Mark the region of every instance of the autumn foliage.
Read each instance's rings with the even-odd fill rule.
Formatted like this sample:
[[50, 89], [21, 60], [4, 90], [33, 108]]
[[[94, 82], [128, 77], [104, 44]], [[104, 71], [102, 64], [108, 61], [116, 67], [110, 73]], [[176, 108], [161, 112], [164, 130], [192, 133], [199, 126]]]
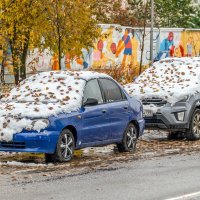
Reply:
[[3, 49], [5, 52], [9, 48], [11, 49], [15, 80], [16, 85], [21, 79], [26, 79], [26, 59], [28, 51], [33, 48], [38, 48], [42, 50], [45, 48], [49, 48], [52, 54], [54, 53], [58, 55], [59, 59], [59, 65], [61, 65], [61, 59], [66, 53], [70, 53], [71, 56], [81, 54], [81, 49], [92, 47], [93, 42], [98, 35], [97, 20], [94, 18], [96, 9], [94, 6], [95, 0], [76, 0], [74, 1], [68, 0], [0, 0], [0, 32], [3, 38]]

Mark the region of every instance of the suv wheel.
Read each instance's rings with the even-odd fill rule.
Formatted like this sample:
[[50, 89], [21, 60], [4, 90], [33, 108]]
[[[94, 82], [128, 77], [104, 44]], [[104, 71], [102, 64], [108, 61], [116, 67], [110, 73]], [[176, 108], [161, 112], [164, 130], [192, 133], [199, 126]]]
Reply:
[[194, 112], [190, 122], [190, 128], [187, 133], [186, 136], [187, 139], [190, 140], [196, 140], [200, 139], [200, 109], [196, 109], [195, 112]]
[[66, 129], [61, 132], [61, 133], [58, 140], [56, 150], [54, 154], [45, 154], [46, 162], [65, 162], [70, 161], [73, 157], [75, 145], [75, 142], [74, 137], [71, 131], [67, 129]]
[[130, 123], [126, 129], [124, 133], [122, 142], [119, 144], [117, 144], [117, 145], [119, 152], [134, 152], [136, 148], [137, 137], [138, 133], [137, 129], [134, 124]]

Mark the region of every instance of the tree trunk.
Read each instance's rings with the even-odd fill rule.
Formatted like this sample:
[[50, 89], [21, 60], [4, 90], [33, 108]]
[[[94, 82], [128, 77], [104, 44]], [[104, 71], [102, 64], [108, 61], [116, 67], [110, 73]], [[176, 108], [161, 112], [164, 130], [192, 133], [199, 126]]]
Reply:
[[142, 70], [143, 58], [144, 46], [144, 42], [146, 34], [146, 26], [147, 20], [146, 22], [147, 18], [147, 10], [148, 6], [146, 2], [144, 13], [143, 29], [142, 37], [142, 41], [141, 54], [140, 61], [139, 76], [141, 74]]
[[61, 52], [62, 54], [61, 49], [61, 39], [59, 35], [58, 48], [58, 52], [59, 66], [59, 70], [61, 70], [61, 57], [62, 59]]
[[16, 22], [14, 22], [13, 29], [13, 33], [14, 31], [13, 37], [9, 42], [9, 44], [11, 48], [12, 55], [13, 65], [13, 69], [15, 81], [15, 84], [18, 85], [19, 81], [19, 66], [18, 57], [18, 53], [19, 53], [15, 46], [16, 46], [17, 31], [16, 30]]
[[29, 33], [29, 30], [26, 34], [26, 41], [22, 50], [22, 54], [20, 56], [20, 60], [21, 62], [20, 65], [21, 63], [20, 68], [20, 77], [22, 80], [26, 79], [26, 62], [27, 54], [29, 46], [30, 31]]
[[142, 35], [142, 45], [141, 43], [142, 47], [141, 45], [141, 51], [140, 62], [139, 75], [141, 74], [142, 70], [143, 59], [144, 45], [145, 36], [146, 32], [145, 27], [146, 29], [146, 25], [144, 25], [144, 29]]
[[15, 80], [15, 84], [18, 85], [19, 83], [19, 68], [18, 63], [16, 59], [17, 58], [14, 58], [16, 55], [13, 56], [13, 67]]
[[1, 66], [1, 83], [5, 83], [5, 79], [4, 74], [5, 70], [4, 70], [5, 68], [4, 64], [5, 66], [5, 58], [3, 58]]
[[19, 81], [19, 77], [20, 79], [19, 74], [20, 76], [19, 72], [19, 68], [18, 55], [17, 51], [11, 44], [11, 48], [13, 63], [13, 69], [15, 81], [15, 84], [18, 85]]
[[28, 49], [29, 44], [28, 46], [28, 41], [25, 45], [20, 59], [21, 62], [20, 65], [21, 63], [20, 68], [20, 77], [22, 80], [26, 79], [26, 61]]
[[24, 80], [26, 77], [26, 60], [27, 50], [23, 50], [23, 53], [20, 59], [21, 60], [20, 65], [21, 63], [20, 68], [20, 79]]
[[56, 14], [57, 12], [56, 16], [56, 20], [57, 34], [58, 38], [57, 36], [58, 42], [57, 40], [58, 44], [58, 54], [59, 66], [59, 70], [61, 70], [61, 52], [62, 54], [61, 49], [61, 41], [60, 26], [60, 20], [58, 14], [59, 11], [58, 6], [58, 2], [56, 2]]

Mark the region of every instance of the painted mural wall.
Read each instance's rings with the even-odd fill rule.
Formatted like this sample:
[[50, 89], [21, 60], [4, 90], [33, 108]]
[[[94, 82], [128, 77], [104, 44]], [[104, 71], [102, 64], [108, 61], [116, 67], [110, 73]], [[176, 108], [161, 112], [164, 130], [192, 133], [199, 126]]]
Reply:
[[[100, 25], [102, 29], [101, 35], [94, 44], [94, 47], [89, 49], [89, 51], [82, 49], [82, 56], [77, 56], [72, 59], [69, 55], [65, 55], [62, 60], [62, 69], [84, 70], [91, 69], [107, 69], [120, 67], [127, 70], [139, 68], [140, 63], [145, 66], [149, 64], [150, 50], [150, 30], [146, 28], [145, 33], [143, 29], [120, 26], [121, 25]], [[159, 60], [163, 58], [170, 57], [195, 56], [200, 56], [200, 30], [194, 30], [166, 28], [154, 29], [154, 61]], [[47, 50], [41, 52], [37, 49], [28, 53], [27, 62], [27, 73], [32, 74], [40, 71], [57, 70], [58, 68], [58, 59], [56, 55]], [[5, 61], [0, 63], [0, 69], [3, 62], [5, 71], [4, 73], [10, 78], [7, 82], [12, 82], [11, 78], [13, 73], [12, 61], [12, 57], [10, 49], [8, 49]], [[144, 52], [141, 51], [143, 42], [143, 33], [144, 35]], [[0, 61], [3, 59], [0, 51]]]

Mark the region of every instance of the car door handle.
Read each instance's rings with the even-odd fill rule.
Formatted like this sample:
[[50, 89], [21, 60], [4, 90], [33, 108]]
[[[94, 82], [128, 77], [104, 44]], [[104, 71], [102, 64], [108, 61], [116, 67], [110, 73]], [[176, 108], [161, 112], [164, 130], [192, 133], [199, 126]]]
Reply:
[[106, 113], [107, 111], [106, 110], [102, 110], [102, 113]]
[[124, 106], [124, 110], [125, 108], [127, 111], [128, 107], [129, 106]]

